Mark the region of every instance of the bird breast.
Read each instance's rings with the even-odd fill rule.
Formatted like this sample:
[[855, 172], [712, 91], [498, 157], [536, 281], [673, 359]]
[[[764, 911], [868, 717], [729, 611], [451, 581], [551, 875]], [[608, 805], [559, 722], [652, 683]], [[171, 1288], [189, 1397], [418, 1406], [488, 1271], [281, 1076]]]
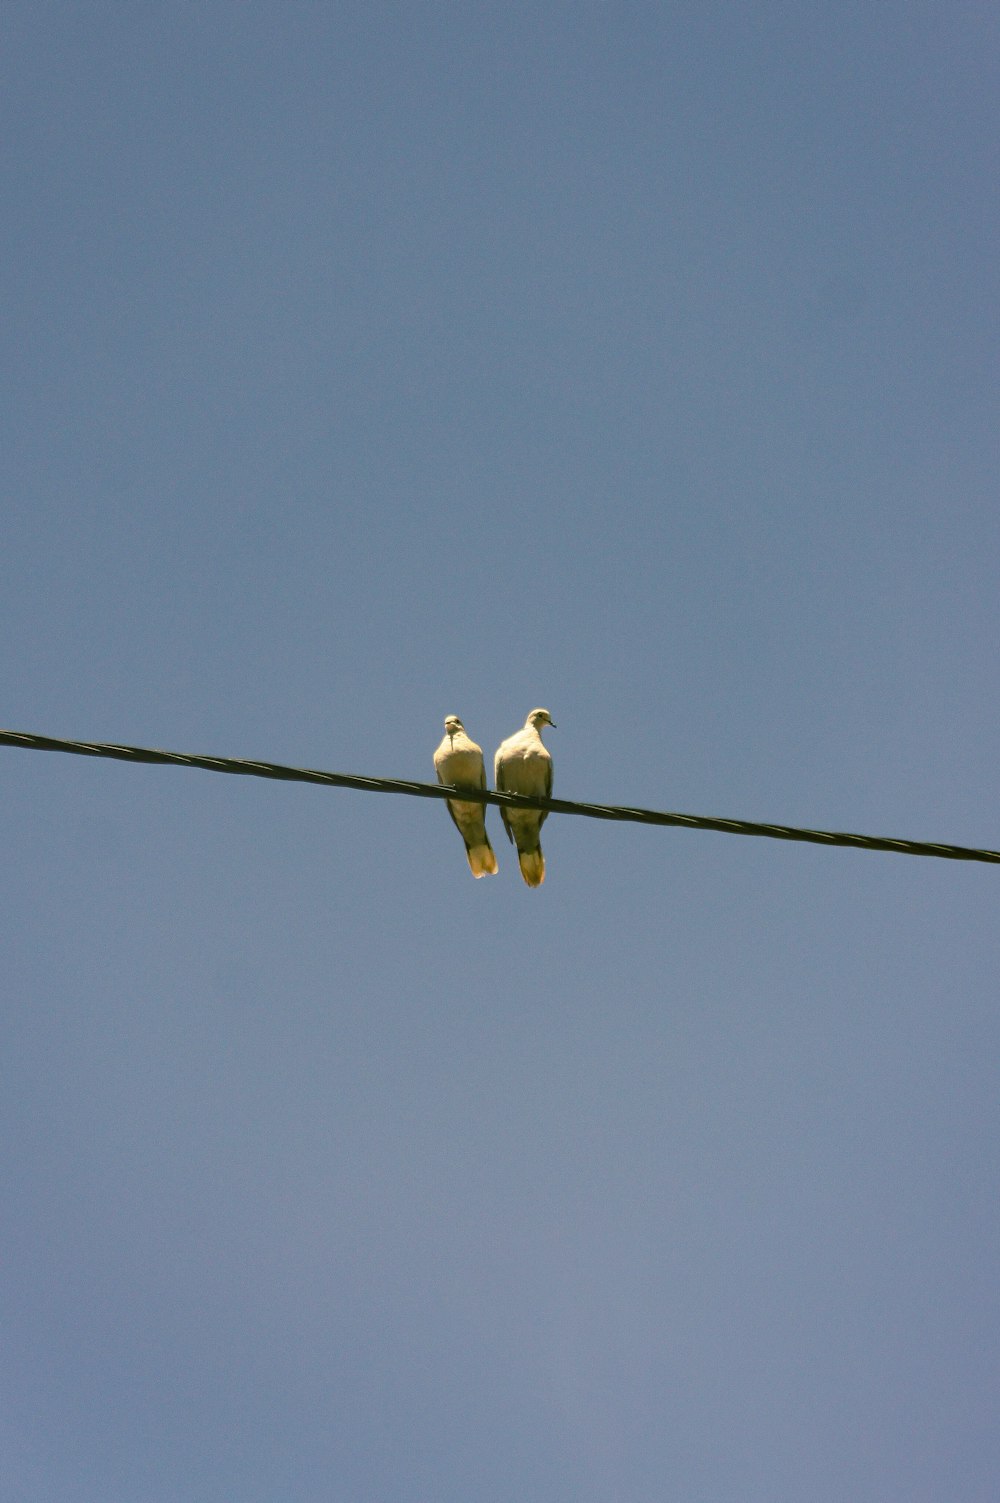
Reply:
[[461, 750], [455, 749], [442, 758], [440, 764], [440, 771], [445, 780], [456, 785], [464, 783], [478, 786], [480, 777], [481, 755], [470, 750]]

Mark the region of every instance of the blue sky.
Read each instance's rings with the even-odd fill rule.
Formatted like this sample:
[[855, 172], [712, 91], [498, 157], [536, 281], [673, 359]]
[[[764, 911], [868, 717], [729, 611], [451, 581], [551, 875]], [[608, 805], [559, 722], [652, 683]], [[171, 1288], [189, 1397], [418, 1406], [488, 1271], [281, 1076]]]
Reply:
[[[983, 4], [238, 4], [11, 3], [3, 13], [2, 723], [12, 729], [426, 779], [445, 715], [457, 712], [488, 753], [544, 703], [559, 796], [998, 847], [996, 15]], [[546, 886], [528, 892], [492, 812], [499, 876], [474, 883], [444, 809], [419, 801], [5, 750], [3, 785], [4, 1496], [21, 1503], [546, 1500], [585, 1503], [992, 1499], [998, 1470], [997, 877], [991, 868], [551, 817]]]

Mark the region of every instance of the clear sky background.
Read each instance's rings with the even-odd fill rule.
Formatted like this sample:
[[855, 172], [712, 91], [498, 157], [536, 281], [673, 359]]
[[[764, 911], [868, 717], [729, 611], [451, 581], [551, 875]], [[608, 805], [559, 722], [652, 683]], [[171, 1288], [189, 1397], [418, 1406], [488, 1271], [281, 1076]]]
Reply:
[[[985, 3], [833, 3], [86, 3], [10, 0], [2, 9], [2, 713], [7, 728], [422, 779], [451, 712], [488, 751], [544, 704], [560, 796], [994, 847], [999, 846], [996, 9]], [[474, 883], [444, 808], [428, 802], [10, 750], [0, 753], [3, 981], [3, 1405], [0, 1494], [5, 1503], [524, 1503], [985, 1503], [996, 1498], [1000, 1255], [997, 1063], [1000, 875], [988, 867], [550, 817], [545, 887], [529, 892], [491, 810], [500, 875]]]

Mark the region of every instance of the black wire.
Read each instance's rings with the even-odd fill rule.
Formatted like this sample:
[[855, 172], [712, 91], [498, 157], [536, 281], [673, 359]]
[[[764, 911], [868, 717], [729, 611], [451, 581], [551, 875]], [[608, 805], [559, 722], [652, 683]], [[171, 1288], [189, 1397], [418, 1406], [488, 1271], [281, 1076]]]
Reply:
[[661, 826], [669, 826], [903, 854], [1000, 864], [1000, 851], [778, 825], [545, 798], [381, 777], [370, 777], [298, 768], [268, 762], [177, 753], [133, 746], [65, 740], [28, 733], [0, 730], [0, 744], [26, 749], [54, 751], [140, 763], [174, 765], [232, 774], [437, 799], [460, 798], [465, 801], [541, 810], [546, 812]]

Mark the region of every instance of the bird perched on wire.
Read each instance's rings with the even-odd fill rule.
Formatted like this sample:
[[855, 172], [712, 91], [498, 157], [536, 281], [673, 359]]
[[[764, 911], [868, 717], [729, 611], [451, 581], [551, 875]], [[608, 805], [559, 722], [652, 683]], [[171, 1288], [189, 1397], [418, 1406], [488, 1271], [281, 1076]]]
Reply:
[[[540, 731], [543, 726], [555, 724], [546, 709], [539, 708], [531, 711], [522, 730], [503, 741], [495, 756], [495, 787], [498, 792], [508, 792], [547, 798], [551, 797], [553, 780], [551, 755], [541, 741]], [[539, 841], [540, 829], [547, 816], [546, 811], [522, 809], [501, 805], [500, 812], [508, 837], [517, 848], [521, 874], [529, 887], [539, 887], [545, 880], [545, 862]]]
[[[461, 721], [456, 715], [445, 718], [445, 735], [434, 755], [434, 765], [439, 783], [459, 787], [487, 789], [482, 749], [469, 738]], [[447, 799], [448, 810], [464, 842], [470, 868], [475, 878], [497, 873], [497, 861], [485, 828], [485, 804]]]

